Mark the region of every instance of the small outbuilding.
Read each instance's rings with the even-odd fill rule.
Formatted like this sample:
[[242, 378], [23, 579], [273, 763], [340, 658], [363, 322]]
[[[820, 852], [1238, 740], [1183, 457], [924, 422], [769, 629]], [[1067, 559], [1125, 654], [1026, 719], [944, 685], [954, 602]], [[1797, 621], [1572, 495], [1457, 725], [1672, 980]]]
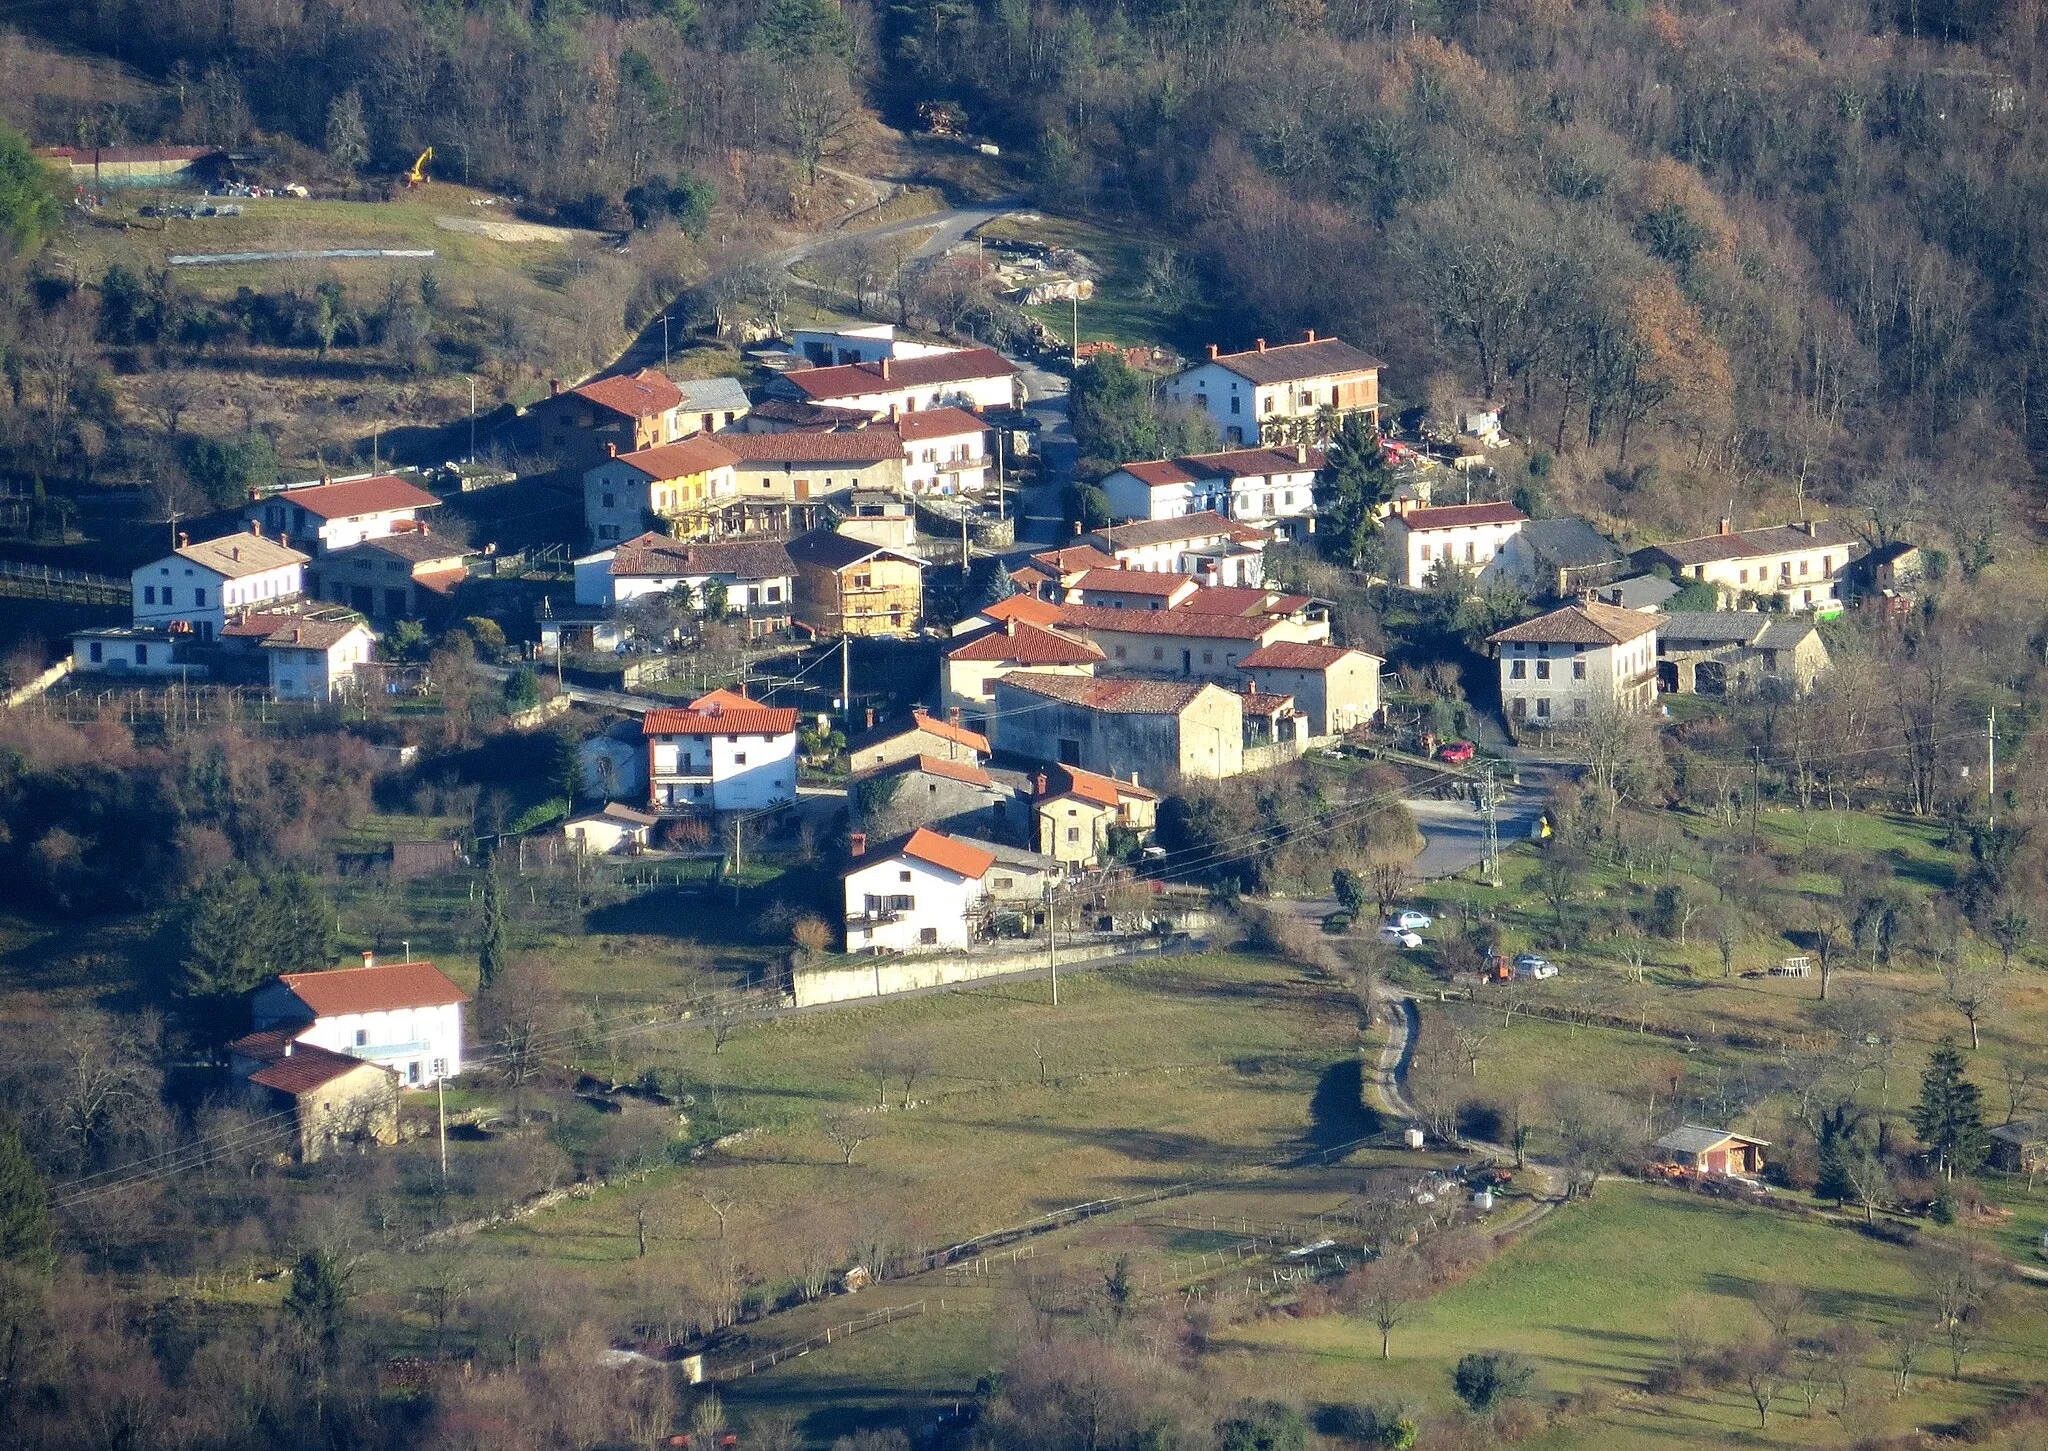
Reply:
[[2048, 1167], [2048, 1116], [2004, 1124], [1990, 1130], [1990, 1161], [1995, 1168], [2008, 1172], [2032, 1174]]
[[1654, 1146], [1658, 1160], [1696, 1173], [1751, 1176], [1759, 1175], [1764, 1167], [1764, 1151], [1769, 1142], [1723, 1129], [1686, 1124], [1658, 1139]]
[[597, 810], [570, 819], [563, 825], [564, 840], [576, 851], [596, 855], [629, 854], [645, 848], [659, 818], [614, 801]]

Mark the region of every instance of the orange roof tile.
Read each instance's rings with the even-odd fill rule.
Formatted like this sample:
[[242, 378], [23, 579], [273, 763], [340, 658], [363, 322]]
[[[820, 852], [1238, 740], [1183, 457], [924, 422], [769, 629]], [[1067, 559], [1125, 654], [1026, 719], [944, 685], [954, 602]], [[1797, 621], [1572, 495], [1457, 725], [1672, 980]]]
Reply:
[[901, 849], [901, 854], [913, 857], [970, 879], [980, 879], [996, 861], [993, 854], [927, 828], [921, 827], [914, 831]]
[[1143, 570], [1090, 568], [1082, 572], [1070, 587], [1092, 592], [1166, 597], [1195, 586], [1192, 576]]
[[322, 518], [350, 517], [410, 508], [438, 507], [441, 501], [437, 497], [394, 475], [377, 476], [289, 488], [253, 501], [248, 507], [253, 510], [271, 503], [286, 503]]
[[1495, 502], [1452, 505], [1411, 510], [1404, 515], [1396, 515], [1410, 530], [1425, 531], [1503, 523], [1527, 522], [1527, 516], [1512, 503]]
[[629, 418], [648, 417], [680, 406], [683, 400], [682, 391], [667, 377], [654, 369], [644, 369], [632, 376], [616, 375], [591, 381], [571, 390], [575, 395]]
[[955, 406], [899, 413], [893, 421], [897, 431], [905, 443], [919, 442], [933, 438], [958, 437], [987, 431], [989, 425], [977, 415]]
[[700, 433], [690, 435], [675, 442], [617, 455], [616, 461], [631, 466], [651, 479], [662, 481], [706, 473], [738, 463], [737, 455], [710, 436]]
[[251, 1082], [295, 1096], [308, 1093], [359, 1069], [389, 1074], [395, 1082], [396, 1074], [388, 1068], [310, 1044], [294, 1043], [289, 1051], [249, 1076]]
[[967, 661], [1013, 661], [1027, 665], [1082, 664], [1105, 659], [1104, 651], [1092, 642], [1018, 621], [1012, 631], [990, 630], [949, 651], [947, 659]]
[[795, 732], [799, 713], [796, 709], [768, 707], [739, 696], [736, 703], [726, 703], [732, 692], [721, 691], [700, 699], [689, 708], [658, 708], [647, 711], [642, 720], [642, 736], [667, 735], [784, 735]]
[[1265, 646], [1240, 660], [1237, 667], [1241, 670], [1278, 669], [1324, 671], [1350, 655], [1358, 655], [1370, 660], [1379, 658], [1350, 647], [1292, 642], [1276, 642]]
[[316, 972], [281, 974], [278, 980], [319, 1017], [468, 1002], [470, 997], [429, 961], [419, 961]]
[[1029, 594], [1019, 593], [988, 605], [977, 613], [1001, 624], [1013, 620], [1043, 626], [1052, 625], [1057, 619], [1060, 607], [1055, 603], [1039, 599]]
[[1016, 376], [1018, 368], [992, 349], [972, 348], [927, 356], [816, 368], [787, 373], [783, 376], [812, 400], [826, 400], [891, 392], [896, 390], [986, 378]]

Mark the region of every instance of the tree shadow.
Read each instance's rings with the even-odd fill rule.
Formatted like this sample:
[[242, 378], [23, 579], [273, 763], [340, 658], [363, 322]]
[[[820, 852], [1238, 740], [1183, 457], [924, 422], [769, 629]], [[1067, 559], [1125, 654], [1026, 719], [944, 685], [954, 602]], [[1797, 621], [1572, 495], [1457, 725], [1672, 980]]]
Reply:
[[1310, 1128], [1306, 1140], [1316, 1148], [1325, 1150], [1377, 1134], [1382, 1128], [1381, 1116], [1363, 1101], [1364, 1074], [1362, 1062], [1356, 1058], [1347, 1058], [1328, 1066], [1320, 1076], [1309, 1106]]

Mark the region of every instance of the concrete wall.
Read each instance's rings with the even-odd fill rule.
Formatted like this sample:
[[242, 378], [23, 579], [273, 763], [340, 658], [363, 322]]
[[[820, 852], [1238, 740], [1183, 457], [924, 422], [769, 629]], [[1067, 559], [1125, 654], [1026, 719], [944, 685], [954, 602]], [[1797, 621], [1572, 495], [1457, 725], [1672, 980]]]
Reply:
[[[900, 957], [877, 957], [856, 962], [822, 964], [794, 969], [791, 988], [798, 1007], [898, 994], [982, 980], [1007, 974], [1047, 970], [1048, 952], [1042, 942], [1007, 953], [950, 953]], [[1063, 967], [1139, 952], [1169, 953], [1192, 950], [1186, 938], [1147, 938], [1082, 942], [1058, 947], [1057, 964]]]

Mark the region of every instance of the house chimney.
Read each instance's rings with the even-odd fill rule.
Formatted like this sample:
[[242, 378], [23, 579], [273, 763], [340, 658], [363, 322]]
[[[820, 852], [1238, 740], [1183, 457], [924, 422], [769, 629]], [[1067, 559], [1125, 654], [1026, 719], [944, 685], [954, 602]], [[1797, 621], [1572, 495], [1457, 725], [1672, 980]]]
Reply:
[[295, 626], [293, 632], [293, 644], [303, 643], [303, 631], [302, 627]]
[[1295, 450], [1296, 463], [1306, 464], [1308, 460], [1308, 450], [1306, 444], [1297, 444]]
[[1035, 776], [1035, 793], [1040, 796], [1044, 796], [1050, 788], [1046, 772], [1041, 769]]
[[1209, 360], [1216, 360], [1219, 356], [1219, 344], [1212, 343], [1207, 346], [1207, 352]]
[[549, 381], [549, 396], [554, 397], [559, 396], [561, 392], [561, 379], [552, 377]]
[[888, 410], [888, 415], [889, 421], [893, 424], [898, 421], [899, 405], [895, 403], [890, 403]]
[[361, 952], [362, 962], [362, 966], [368, 968], [376, 965], [373, 951], [369, 950], [365, 950]]
[[959, 706], [951, 706], [948, 711], [948, 717], [950, 724], [957, 728], [961, 726], [961, 720], [962, 712]]
[[618, 455], [618, 445], [614, 442], [608, 442], [606, 446], [608, 458], [616, 458]]
[[1733, 533], [1731, 519], [1724, 517], [1719, 520], [1718, 534], [1722, 536], [1727, 536]]
[[1130, 783], [1135, 786], [1140, 785], [1140, 781], [1139, 772], [1135, 769], [1130, 772]]
[[178, 535], [178, 548], [183, 548], [188, 547], [190, 542], [188, 533], [181, 531]]
[[871, 730], [875, 724], [875, 715], [873, 706], [870, 706], [865, 709], [865, 728]]
[[890, 366], [891, 360], [887, 357], [880, 359], [880, 376], [883, 382], [889, 381], [891, 376]]
[[1077, 537], [1081, 535], [1082, 531], [1082, 526], [1081, 521], [1077, 519], [1073, 525], [1073, 534]]
[[1317, 341], [1317, 334], [1315, 329], [1311, 328], [1305, 331], [1304, 341], [1308, 343], [1313, 343]]
[[255, 536], [259, 538], [263, 537], [263, 528], [260, 520], [253, 519], [249, 521], [250, 532]]
[[231, 547], [231, 558], [233, 562], [240, 562], [240, 550], [238, 545]]
[[1256, 340], [1256, 350], [1261, 353], [1267, 352], [1267, 340], [1262, 337]]
[[863, 831], [854, 831], [849, 833], [849, 853], [851, 857], [858, 858], [864, 856], [868, 843], [867, 834]]
[[289, 1058], [292, 1054], [295, 1044], [292, 1039], [286, 1039], [283, 1046], [283, 1056]]

